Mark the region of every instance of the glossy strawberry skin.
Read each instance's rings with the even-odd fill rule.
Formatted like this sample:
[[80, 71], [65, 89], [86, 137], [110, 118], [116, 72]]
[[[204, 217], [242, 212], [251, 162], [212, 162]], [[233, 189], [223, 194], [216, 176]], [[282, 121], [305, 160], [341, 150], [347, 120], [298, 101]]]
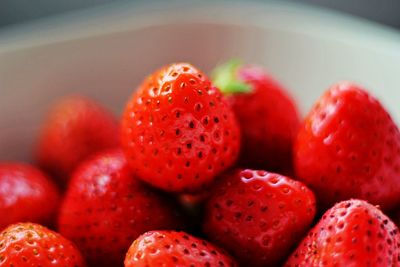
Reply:
[[233, 113], [219, 91], [210, 82], [206, 76], [194, 67], [185, 63], [180, 63], [167, 66], [149, 76], [140, 86], [126, 106], [122, 121], [122, 145], [130, 165], [135, 174], [143, 180], [156, 187], [170, 192], [193, 192], [198, 191], [208, 184], [219, 174], [234, 163], [239, 153], [240, 137], [239, 129]]
[[60, 267], [70, 266], [77, 267], [85, 267], [86, 265], [84, 260], [80, 253], [73, 243], [63, 237], [59, 234], [48, 229], [40, 225], [31, 223], [17, 223], [9, 226], [0, 233], [0, 266], [30, 267], [33, 266]]
[[281, 175], [263, 171], [247, 170], [236, 170], [228, 174], [215, 185], [205, 209], [204, 230], [208, 237], [217, 244], [229, 251], [241, 261], [244, 266], [279, 266], [296, 243], [309, 228], [315, 214], [315, 201], [314, 194], [301, 183]]
[[56, 214], [60, 198], [56, 185], [40, 170], [28, 164], [13, 162], [0, 163], [0, 215], [0, 230], [13, 223], [28, 221], [38, 223], [49, 225], [53, 224]]
[[308, 234], [293, 253], [285, 265], [286, 267], [341, 266], [347, 266], [351, 267], [366, 266], [382, 267], [387, 266], [400, 266], [400, 236], [397, 228], [392, 221], [378, 209], [365, 201], [359, 200], [347, 200], [339, 203], [325, 213], [320, 221]]
[[142, 184], [130, 172], [122, 152], [118, 150], [99, 153], [81, 164], [74, 173], [66, 193], [59, 217], [59, 230], [61, 234], [75, 242], [91, 265], [96, 266], [118, 266], [122, 265], [125, 254], [133, 240], [146, 231], [154, 229], [175, 229], [181, 227], [180, 217], [166, 199]]
[[220, 266], [231, 267], [238, 266], [232, 258], [225, 252], [208, 242], [190, 235], [183, 232], [165, 231], [150, 231], [137, 238], [129, 249], [125, 259], [125, 267], [156, 267], [160, 266], [169, 267], [182, 267], [189, 266], [193, 267], [216, 266]]
[[45, 121], [40, 135], [36, 155], [36, 159], [39, 165], [57, 179], [60, 184], [65, 187], [71, 173], [80, 162], [90, 155], [105, 149], [117, 147], [119, 143], [119, 131], [117, 122], [111, 113], [110, 113], [97, 103], [85, 97], [74, 95], [64, 98], [54, 105]]
[[277, 171], [287, 170], [292, 168], [292, 153], [293, 143], [300, 125], [300, 118], [295, 104], [285, 88], [267, 74], [262, 68], [256, 66], [246, 65], [238, 69], [236, 74], [237, 78], [250, 86], [251, 92], [229, 94], [227, 97], [231, 104], [237, 118], [239, 122], [242, 135], [242, 148], [240, 158], [241, 165], [248, 168], [256, 168]]
[[321, 97], [306, 118], [304, 124], [297, 137], [295, 148], [295, 168], [297, 177], [313, 188], [322, 207], [326, 208], [341, 200], [352, 198], [364, 199], [375, 205], [379, 205], [385, 210], [389, 210], [400, 201], [400, 133], [390, 116], [378, 101], [357, 85], [346, 83], [340, 83], [335, 85]]

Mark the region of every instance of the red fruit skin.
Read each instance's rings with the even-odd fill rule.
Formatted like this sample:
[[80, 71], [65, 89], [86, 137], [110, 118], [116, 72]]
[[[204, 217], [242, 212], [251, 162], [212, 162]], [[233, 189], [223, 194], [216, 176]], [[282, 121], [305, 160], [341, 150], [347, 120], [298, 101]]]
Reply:
[[139, 87], [126, 106], [122, 121], [122, 145], [130, 166], [134, 173], [144, 181], [158, 188], [172, 192], [192, 192], [199, 191], [212, 181], [219, 174], [234, 163], [239, 153], [240, 137], [239, 129], [233, 113], [217, 88], [213, 87], [208, 78], [201, 72], [190, 64], [179, 63], [167, 66], [149, 76]]
[[328, 267], [339, 266], [353, 267], [364, 266], [384, 267], [391, 266], [391, 267], [400, 266], [400, 236], [397, 228], [391, 220], [378, 209], [365, 201], [364, 200], [352, 200], [344, 201], [337, 204], [325, 213], [320, 221], [308, 234], [289, 258], [285, 265], [287, 267], [303, 267], [324, 266]]
[[183, 232], [165, 231], [151, 231], [142, 235], [137, 239], [133, 243], [129, 249], [125, 259], [125, 267], [156, 267], [160, 266], [167, 267], [184, 267], [189, 266], [193, 267], [216, 266], [222, 266], [231, 267], [238, 266], [234, 260], [228, 254], [207, 241], [195, 237]]
[[13, 162], [2, 162], [0, 166], [0, 230], [13, 223], [28, 221], [48, 225], [53, 225], [57, 210], [60, 198], [58, 190], [55, 184], [40, 170], [28, 164]]
[[244, 266], [279, 266], [289, 253], [296, 243], [310, 227], [315, 214], [316, 207], [314, 194], [302, 183], [281, 175], [264, 171], [247, 170], [236, 170], [228, 174], [217, 183], [205, 208], [204, 231], [212, 241], [231, 252]]
[[80, 162], [90, 155], [99, 151], [112, 148], [117, 147], [119, 143], [119, 131], [117, 122], [114, 116], [97, 103], [87, 98], [77, 95], [64, 98], [54, 105], [45, 121], [39, 139], [36, 154], [36, 158], [38, 165], [55, 177], [62, 186], [65, 187], [71, 173]]
[[321, 97], [306, 118], [296, 140], [294, 157], [296, 177], [310, 186], [316, 193], [322, 208], [326, 208], [339, 201], [351, 198], [358, 198], [366, 200], [375, 205], [379, 205], [385, 210], [389, 210], [400, 202], [400, 133], [390, 116], [378, 101], [360, 87], [350, 83], [345, 82], [334, 85]]
[[240, 157], [240, 164], [247, 168], [254, 168], [278, 171], [292, 169], [292, 153], [293, 143], [300, 125], [300, 120], [296, 105], [285, 88], [268, 75], [262, 68], [255, 66], [241, 66], [237, 72], [237, 78], [242, 81], [251, 86], [251, 92], [247, 93], [238, 93], [227, 95], [228, 100], [231, 104], [240, 125], [242, 136], [242, 147]]
[[0, 233], [0, 266], [29, 267], [37, 266], [50, 267], [63, 267], [67, 266], [80, 267], [85, 267], [86, 265], [84, 260], [80, 253], [74, 244], [59, 234], [48, 229], [40, 225], [32, 223], [20, 223], [11, 225]]
[[122, 152], [117, 150], [99, 153], [81, 164], [74, 173], [71, 180], [61, 207], [59, 218], [59, 232], [76, 243], [89, 263], [94, 266], [122, 266], [124, 256], [130, 245], [140, 234], [153, 229], [174, 229], [182, 227], [180, 219], [173, 206], [164, 198], [139, 182], [130, 172]]

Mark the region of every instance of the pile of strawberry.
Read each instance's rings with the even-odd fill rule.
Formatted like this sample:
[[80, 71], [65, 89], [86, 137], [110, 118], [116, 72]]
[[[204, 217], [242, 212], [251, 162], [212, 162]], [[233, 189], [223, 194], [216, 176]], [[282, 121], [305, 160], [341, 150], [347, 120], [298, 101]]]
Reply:
[[397, 226], [389, 217], [400, 223], [396, 210], [400, 210], [400, 132], [388, 113], [376, 99], [359, 86], [345, 82], [334, 85], [320, 98], [302, 122], [294, 103], [283, 87], [258, 67], [231, 62], [216, 68], [212, 81], [193, 65], [182, 63], [169, 65], [147, 76], [128, 102], [119, 125], [111, 114], [94, 101], [79, 96], [67, 97], [50, 110], [39, 138], [35, 166], [18, 162], [0, 164], [0, 266], [14, 267], [35, 266], [81, 266], [127, 267], [186, 266], [191, 267], [266, 266], [383, 266], [400, 266], [400, 236]]

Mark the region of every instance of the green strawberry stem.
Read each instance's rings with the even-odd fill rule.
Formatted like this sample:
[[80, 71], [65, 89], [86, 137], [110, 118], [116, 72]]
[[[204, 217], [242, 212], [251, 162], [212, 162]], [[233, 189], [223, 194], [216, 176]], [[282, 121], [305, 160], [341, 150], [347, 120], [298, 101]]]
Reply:
[[237, 78], [237, 71], [242, 64], [236, 59], [232, 59], [226, 63], [217, 67], [212, 74], [212, 79], [215, 86], [220, 89], [223, 94], [246, 93], [251, 91], [251, 86], [242, 81]]

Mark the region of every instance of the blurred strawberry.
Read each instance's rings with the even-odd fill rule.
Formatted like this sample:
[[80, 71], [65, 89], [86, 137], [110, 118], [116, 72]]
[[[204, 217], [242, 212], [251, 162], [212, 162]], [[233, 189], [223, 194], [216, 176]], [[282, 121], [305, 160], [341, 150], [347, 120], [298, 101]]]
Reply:
[[181, 222], [174, 208], [166, 199], [142, 184], [130, 172], [122, 152], [115, 150], [101, 153], [82, 163], [73, 174], [59, 215], [59, 230], [61, 234], [75, 242], [92, 266], [122, 266], [124, 256], [130, 245], [140, 234], [153, 229], [174, 229], [181, 228]]
[[388, 210], [400, 204], [400, 132], [390, 116], [378, 100], [369, 94], [362, 88], [354, 84], [344, 82], [332, 86], [316, 103], [306, 118], [297, 138], [294, 151], [295, 168], [297, 178], [309, 185], [316, 193], [320, 204], [324, 209], [339, 201], [351, 198], [358, 198], [366, 200], [375, 205], [380, 205], [383, 209]]
[[242, 146], [240, 158], [240, 164], [245, 167], [263, 169], [277, 171], [290, 171], [292, 167], [292, 145], [300, 124], [298, 111], [295, 104], [289, 95], [286, 89], [269, 76], [261, 67], [248, 65], [241, 66], [237, 61], [232, 61], [216, 68], [213, 79], [214, 83], [226, 96], [232, 106], [240, 125], [242, 136]]
[[0, 230], [12, 223], [23, 222], [27, 221], [49, 225], [53, 225], [59, 202], [59, 193], [55, 185], [46, 175], [36, 168], [28, 164], [12, 162], [2, 162], [0, 166]]
[[80, 96], [71, 96], [63, 99], [59, 102], [51, 109], [45, 122], [40, 136], [37, 151], [37, 158], [38, 164], [55, 177], [57, 178], [59, 183], [64, 186], [74, 168], [84, 159], [91, 154], [101, 150], [118, 146], [119, 142], [118, 126], [112, 114], [106, 110], [97, 103], [87, 98]]
[[240, 138], [240, 133], [233, 113], [219, 91], [214, 87], [203, 73], [191, 65], [184, 63], [179, 63], [166, 66], [145, 79], [126, 106], [122, 121], [122, 144], [131, 168], [138, 177], [157, 188], [172, 192], [192, 192], [199, 191], [212, 181], [219, 174], [234, 164], [239, 152]]

